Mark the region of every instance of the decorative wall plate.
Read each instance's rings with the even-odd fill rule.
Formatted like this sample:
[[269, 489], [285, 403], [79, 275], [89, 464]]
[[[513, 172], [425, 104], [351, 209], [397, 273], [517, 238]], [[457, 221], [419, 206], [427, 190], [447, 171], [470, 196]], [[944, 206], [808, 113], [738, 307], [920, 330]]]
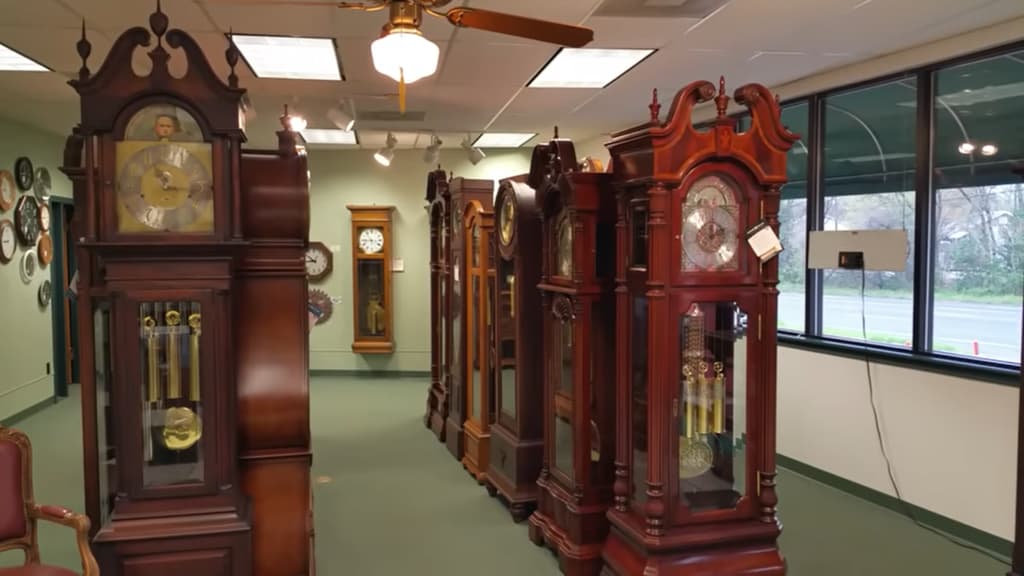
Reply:
[[4, 170], [0, 170], [0, 212], [5, 212], [11, 208], [15, 202], [17, 194], [17, 190], [15, 180], [13, 175], [10, 171]]
[[308, 300], [310, 308], [310, 313], [314, 314], [314, 308], [317, 317], [314, 325], [321, 325], [327, 322], [330, 318], [333, 312], [333, 303], [329, 295], [322, 290], [318, 289], [310, 290]]

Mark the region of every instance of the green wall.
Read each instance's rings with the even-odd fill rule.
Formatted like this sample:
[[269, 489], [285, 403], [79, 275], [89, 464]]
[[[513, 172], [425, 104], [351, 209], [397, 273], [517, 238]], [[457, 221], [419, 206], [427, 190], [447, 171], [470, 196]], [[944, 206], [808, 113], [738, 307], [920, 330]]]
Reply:
[[[53, 396], [52, 364], [48, 375], [47, 362], [52, 363], [52, 348], [51, 307], [41, 308], [37, 300], [37, 291], [44, 278], [49, 278], [49, 268], [39, 269], [30, 284], [23, 284], [19, 273], [20, 259], [25, 249], [19, 246], [17, 253], [10, 263], [0, 265], [0, 337], [0, 371], [4, 375], [0, 380], [0, 421], [34, 406]], [[17, 157], [28, 156], [36, 167], [46, 167], [50, 173], [53, 195], [71, 197], [71, 183], [58, 169], [62, 159], [63, 138], [9, 121], [0, 119], [0, 168], [12, 171]], [[14, 208], [0, 215], [0, 219], [14, 220]]]
[[[432, 167], [422, 162], [422, 150], [399, 150], [389, 168], [378, 165], [372, 158], [372, 151], [312, 150], [309, 159], [311, 178], [311, 241], [321, 241], [334, 251], [333, 274], [310, 288], [320, 288], [336, 299], [330, 320], [312, 330], [310, 344], [310, 369], [317, 370], [430, 371], [429, 321], [429, 225], [424, 201], [427, 174]], [[404, 259], [404, 272], [393, 272], [393, 287], [395, 350], [391, 355], [364, 355], [352, 353], [351, 346], [353, 334], [351, 236], [351, 216], [345, 205], [393, 205], [393, 259]], [[442, 151], [441, 166], [457, 177], [498, 179], [528, 172], [531, 146], [511, 151], [488, 151], [488, 157], [475, 166], [470, 164], [461, 150]]]

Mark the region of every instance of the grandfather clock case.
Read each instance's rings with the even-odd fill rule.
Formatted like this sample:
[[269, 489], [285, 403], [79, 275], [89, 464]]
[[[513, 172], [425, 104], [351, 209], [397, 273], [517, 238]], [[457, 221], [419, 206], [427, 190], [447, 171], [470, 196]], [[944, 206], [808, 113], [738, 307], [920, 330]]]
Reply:
[[538, 480], [539, 506], [530, 517], [530, 539], [539, 545], [545, 543], [558, 554], [561, 570], [569, 576], [597, 576], [603, 565], [601, 554], [608, 531], [607, 510], [611, 506], [615, 455], [615, 315], [614, 292], [616, 203], [609, 173], [590, 171], [601, 167], [591, 164], [577, 164], [572, 141], [557, 139], [534, 150], [534, 175], [539, 196], [543, 199], [543, 270], [541, 284], [544, 352], [543, 383], [544, 463]]
[[[738, 134], [735, 120], [725, 115], [729, 101], [722, 78], [718, 87], [707, 81], [692, 82], [677, 94], [664, 124], [659, 121], [656, 91], [649, 123], [615, 134], [608, 144], [618, 196], [617, 257], [617, 398], [616, 471], [610, 533], [603, 555], [607, 575], [782, 575], [787, 569], [776, 542], [782, 527], [776, 516], [775, 464], [777, 261], [773, 251], [753, 251], [747, 235], [769, 228], [777, 234], [780, 188], [786, 181], [786, 155], [798, 137], [782, 127], [778, 102], [765, 87], [751, 83], [735, 90], [734, 100], [750, 109], [751, 128]], [[714, 100], [718, 115], [708, 132], [699, 132], [692, 127], [692, 109], [698, 102]]]
[[[310, 462], [304, 253], [309, 221], [306, 158], [296, 152], [301, 137], [285, 128], [278, 132], [278, 150], [244, 152], [244, 93], [233, 70], [240, 54], [229, 41], [226, 53], [230, 73], [226, 83], [219, 80], [197, 44], [186, 32], [172, 28], [158, 3], [147, 28], [133, 27], [118, 37], [96, 75], [86, 66], [91, 47], [84, 30], [77, 46], [83, 65], [71, 83], [81, 98], [81, 120], [66, 141], [62, 171], [73, 181], [79, 272], [78, 302], [86, 506], [92, 525], [94, 550], [104, 575], [180, 574], [238, 576], [312, 573]], [[143, 77], [132, 71], [132, 53], [147, 47], [152, 69]], [[172, 51], [181, 51], [188, 69], [181, 75], [167, 70]], [[274, 293], [274, 306], [266, 306], [266, 293]]]
[[450, 198], [447, 175], [443, 170], [439, 169], [428, 174], [426, 205], [430, 226], [430, 248], [431, 380], [427, 395], [424, 425], [432, 431], [441, 442], [445, 441], [445, 421], [448, 412], [447, 393], [447, 376], [451, 353], [449, 345], [448, 301], [450, 281], [450, 253], [451, 229], [449, 225]]
[[448, 370], [446, 374], [448, 408], [445, 427], [445, 442], [449, 451], [457, 460], [462, 461], [465, 451], [464, 425], [467, 413], [466, 392], [466, 363], [467, 331], [465, 312], [467, 293], [466, 260], [469, 256], [465, 249], [464, 217], [468, 206], [473, 205], [475, 210], [481, 212], [492, 212], [494, 181], [479, 179], [468, 179], [457, 177], [449, 180], [449, 225], [451, 233], [448, 250], [451, 273], [448, 286], [446, 324], [448, 328], [446, 336], [449, 355]]
[[496, 198], [496, 279], [498, 297], [494, 302], [495, 323], [493, 328], [496, 368], [494, 372], [495, 422], [493, 426], [487, 488], [492, 495], [499, 495], [507, 504], [515, 522], [524, 521], [535, 508], [538, 496], [536, 483], [541, 467], [543, 443], [541, 414], [543, 385], [541, 369], [544, 344], [540, 335], [540, 299], [537, 287], [540, 281], [542, 244], [540, 234], [541, 224], [537, 194], [526, 176], [502, 180]]

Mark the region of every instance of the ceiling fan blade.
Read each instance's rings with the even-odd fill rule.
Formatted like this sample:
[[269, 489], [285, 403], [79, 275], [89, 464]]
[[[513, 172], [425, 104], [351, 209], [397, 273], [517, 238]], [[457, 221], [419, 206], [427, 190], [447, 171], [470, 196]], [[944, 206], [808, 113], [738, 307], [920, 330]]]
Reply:
[[363, 2], [300, 0], [203, 0], [207, 4], [264, 5], [293, 6], [306, 6], [340, 8], [353, 9], [368, 11], [374, 11], [386, 8], [389, 4], [389, 0], [368, 0]]
[[454, 8], [444, 15], [454, 26], [478, 29], [536, 40], [576, 48], [584, 46], [592, 41], [594, 36], [593, 30], [587, 28], [486, 10], [469, 8]]

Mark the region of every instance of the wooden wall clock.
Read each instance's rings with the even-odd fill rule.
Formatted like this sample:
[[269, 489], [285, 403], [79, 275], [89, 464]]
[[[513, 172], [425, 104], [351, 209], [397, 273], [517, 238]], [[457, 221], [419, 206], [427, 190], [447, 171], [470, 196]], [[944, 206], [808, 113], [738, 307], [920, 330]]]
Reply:
[[601, 554], [608, 531], [607, 510], [611, 505], [615, 454], [615, 326], [614, 281], [616, 204], [610, 173], [588, 171], [598, 166], [581, 163], [577, 169], [574, 147], [570, 141], [557, 139], [535, 149], [531, 178], [542, 200], [543, 271], [540, 283], [544, 350], [543, 382], [544, 464], [537, 481], [539, 492], [538, 510], [530, 517], [530, 538], [537, 544], [545, 543], [558, 553], [560, 565], [566, 574], [597, 576], [603, 565]]
[[[765, 87], [751, 83], [735, 90], [735, 100], [750, 110], [751, 128], [738, 134], [735, 120], [725, 114], [729, 101], [722, 78], [718, 87], [702, 80], [689, 84], [677, 94], [665, 123], [659, 122], [656, 92], [649, 123], [614, 134], [608, 145], [618, 194], [617, 259], [617, 395], [616, 470], [610, 534], [603, 555], [608, 575], [785, 574], [786, 567], [776, 542], [781, 529], [776, 515], [775, 462], [777, 259], [761, 260], [746, 243], [746, 232], [763, 222], [778, 232], [779, 189], [786, 181], [786, 154], [798, 136], [783, 128], [778, 102]], [[698, 133], [691, 124], [693, 106], [714, 99], [718, 114], [710, 130]]]
[[310, 242], [306, 250], [305, 257], [305, 263], [308, 281], [317, 282], [321, 281], [330, 275], [333, 270], [333, 254], [329, 248], [322, 242]]
[[464, 321], [465, 345], [462, 353], [466, 360], [464, 373], [466, 414], [464, 423], [465, 447], [462, 463], [468, 472], [480, 483], [487, 481], [493, 402], [492, 396], [493, 376], [491, 364], [492, 318], [491, 304], [494, 300], [494, 261], [492, 235], [494, 228], [493, 213], [473, 201], [465, 206], [463, 214], [463, 240], [465, 296], [462, 314]]
[[[310, 568], [311, 516], [307, 310], [307, 281], [302, 259], [308, 240], [308, 191], [306, 157], [297, 153], [298, 136], [283, 117], [276, 150], [243, 151], [245, 90], [237, 84], [238, 50], [227, 40], [227, 80], [219, 78], [192, 36], [170, 26], [158, 3], [147, 28], [133, 27], [118, 37], [95, 75], [87, 67], [91, 46], [84, 33], [77, 46], [83, 64], [71, 84], [80, 97], [81, 120], [66, 139], [62, 170], [71, 179], [75, 204], [74, 227], [79, 236], [77, 306], [80, 345], [86, 508], [92, 525], [92, 544], [103, 574], [190, 574], [196, 576], [308, 574]], [[153, 65], [146, 76], [137, 75], [131, 64], [136, 50], [146, 50]], [[172, 75], [167, 67], [173, 50], [185, 61], [185, 73]], [[273, 294], [274, 306], [266, 306], [267, 294]]]
[[352, 345], [353, 352], [367, 354], [388, 354], [394, 351], [393, 330], [393, 312], [391, 286], [392, 231], [391, 220], [394, 206], [350, 206], [352, 235], [353, 327], [354, 338]]
[[497, 248], [496, 279], [498, 296], [494, 308], [496, 320], [494, 327], [495, 357], [498, 366], [495, 370], [495, 423], [492, 428], [491, 456], [488, 468], [488, 491], [506, 502], [515, 522], [525, 520], [535, 508], [537, 497], [536, 481], [541, 469], [543, 426], [541, 418], [543, 381], [541, 372], [543, 343], [540, 332], [540, 298], [536, 287], [540, 281], [542, 244], [540, 234], [541, 223], [537, 196], [533, 188], [520, 177], [501, 181], [496, 199], [497, 223], [496, 244]]
[[424, 423], [443, 443], [446, 438], [445, 422], [448, 412], [448, 374], [451, 355], [449, 345], [448, 297], [450, 290], [450, 251], [451, 229], [449, 225], [450, 197], [447, 174], [441, 169], [429, 173], [425, 198], [430, 228], [430, 303], [431, 379], [427, 394]]
[[467, 340], [468, 336], [465, 313], [467, 300], [466, 259], [470, 256], [465, 250], [465, 233], [464, 218], [469, 205], [477, 212], [491, 212], [493, 204], [494, 181], [456, 177], [449, 181], [450, 208], [449, 213], [449, 228], [451, 232], [448, 249], [451, 275], [448, 287], [446, 324], [449, 328], [446, 335], [446, 345], [449, 355], [446, 392], [448, 407], [445, 425], [445, 443], [450, 453], [458, 460], [462, 461], [465, 451], [464, 425], [467, 413], [467, 381], [465, 377], [467, 369]]

